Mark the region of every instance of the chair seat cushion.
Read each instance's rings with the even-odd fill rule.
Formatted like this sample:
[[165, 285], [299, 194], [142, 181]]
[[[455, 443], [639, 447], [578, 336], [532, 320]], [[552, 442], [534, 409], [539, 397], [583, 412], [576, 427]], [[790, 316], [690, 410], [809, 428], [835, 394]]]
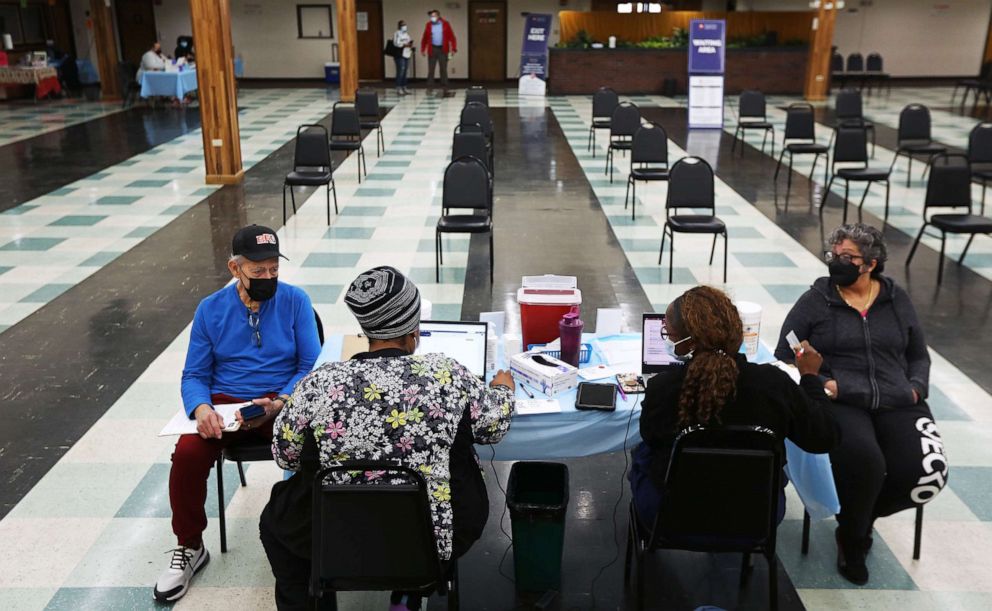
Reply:
[[245, 462], [273, 460], [272, 448], [271, 443], [264, 441], [252, 441], [239, 443], [227, 446], [223, 452], [225, 459], [234, 461]]
[[632, 148], [632, 140], [610, 140], [610, 148], [628, 150]]
[[984, 216], [969, 214], [939, 214], [933, 216], [930, 221], [932, 225], [944, 231], [951, 233], [992, 233], [992, 219]]
[[826, 145], [818, 143], [791, 143], [786, 146], [787, 150], [795, 154], [824, 154], [829, 151], [829, 147]]
[[609, 128], [611, 125], [611, 120], [609, 117], [604, 119], [594, 119], [592, 123], [592, 127], [598, 129]]
[[446, 215], [439, 218], [437, 226], [438, 231], [443, 232], [466, 233], [486, 233], [492, 230], [492, 221], [490, 217], [482, 215]]
[[866, 129], [874, 129], [874, 124], [870, 121], [863, 119], [850, 118], [848, 119], [843, 119], [839, 120], [838, 125], [840, 127], [863, 127]]
[[899, 149], [908, 152], [926, 154], [934, 154], [946, 152], [946, 147], [928, 140], [904, 140], [899, 143]]
[[331, 150], [358, 150], [361, 146], [361, 141], [345, 140], [331, 140], [329, 145]]
[[305, 186], [311, 186], [324, 185], [331, 181], [332, 176], [330, 171], [293, 171], [286, 175], [285, 183], [290, 185]]
[[850, 181], [873, 181], [888, 180], [890, 173], [889, 168], [876, 167], [876, 168], [869, 167], [867, 168], [850, 168], [840, 169], [836, 172], [837, 176]]
[[636, 180], [649, 181], [653, 181], [668, 180], [669, 176], [668, 168], [635, 168], [630, 171], [630, 176]]
[[758, 129], [774, 129], [773, 125], [769, 122], [763, 121], [739, 121], [739, 127], [747, 129], [749, 128]]
[[972, 167], [973, 169], [972, 173], [973, 177], [979, 178], [987, 180], [992, 180], [992, 168], [977, 168], [973, 165]]
[[687, 233], [721, 233], [725, 231], [726, 227], [723, 221], [714, 216], [704, 215], [676, 215], [669, 218], [667, 222], [673, 231]]
[[360, 123], [360, 127], [364, 129], [375, 129], [380, 126], [380, 122], [377, 120], [362, 120]]

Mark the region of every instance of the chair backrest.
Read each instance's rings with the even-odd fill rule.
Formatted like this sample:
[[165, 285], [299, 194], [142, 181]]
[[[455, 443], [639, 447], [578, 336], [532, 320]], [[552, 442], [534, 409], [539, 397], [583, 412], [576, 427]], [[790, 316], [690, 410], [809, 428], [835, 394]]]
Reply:
[[787, 109], [787, 113], [785, 125], [784, 140], [804, 140], [815, 141], [815, 124], [813, 107], [807, 103], [793, 103]]
[[592, 101], [592, 115], [594, 119], [599, 118], [611, 118], [615, 109], [620, 103], [618, 94], [612, 89], [605, 87], [601, 87], [594, 93]]
[[461, 111], [459, 125], [464, 129], [477, 129], [481, 128], [484, 134], [488, 137], [492, 135], [493, 125], [488, 106], [478, 101], [470, 101], [465, 104]]
[[979, 79], [983, 80], [987, 80], [992, 78], [992, 61], [988, 61], [983, 63], [979, 75]]
[[864, 71], [864, 60], [862, 55], [858, 52], [849, 54], [847, 61], [847, 72], [860, 72]]
[[898, 137], [898, 141], [915, 140], [931, 141], [931, 120], [929, 111], [926, 106], [919, 104], [910, 104], [903, 108], [899, 115]]
[[766, 101], [763, 93], [755, 90], [745, 90], [739, 96], [739, 115], [740, 119], [757, 119], [766, 120]]
[[632, 103], [628, 102], [618, 103], [612, 114], [610, 125], [610, 137], [628, 137], [632, 138], [641, 125], [641, 116], [638, 107]]
[[[313, 488], [311, 588], [313, 592], [336, 591], [374, 591], [391, 590], [410, 591], [430, 588], [442, 578], [441, 566], [437, 550], [426, 482], [415, 470], [382, 461], [347, 461], [338, 466], [321, 470], [314, 479]], [[375, 481], [382, 483], [340, 483], [348, 471], [370, 472], [385, 471], [385, 476]], [[391, 527], [398, 523], [402, 524], [402, 528]]]
[[866, 57], [866, 70], [872, 72], [882, 72], [884, 69], [883, 57], [877, 52], [873, 52]]
[[676, 437], [665, 481], [663, 499], [652, 535], [652, 547], [656, 543], [684, 546], [693, 549], [747, 549], [761, 544], [774, 545], [777, 519], [782, 463], [781, 445], [774, 432], [759, 426], [696, 426], [684, 430]]
[[355, 94], [355, 105], [358, 111], [360, 117], [373, 117], [378, 119], [380, 110], [378, 95], [374, 89], [370, 88], [363, 88], [357, 90]]
[[863, 119], [862, 97], [860, 91], [853, 89], [845, 89], [838, 92], [835, 102], [835, 114], [838, 119]]
[[971, 192], [971, 168], [967, 157], [962, 154], [950, 154], [942, 153], [934, 157], [930, 165], [930, 174], [928, 179], [926, 196], [924, 202], [924, 218], [928, 208], [943, 207], [949, 208], [964, 207], [971, 208], [972, 201]]
[[490, 210], [491, 206], [489, 172], [484, 162], [477, 158], [465, 156], [454, 159], [447, 167], [444, 174], [442, 196], [442, 207], [444, 212], [451, 208], [466, 208]]
[[472, 86], [467, 89], [465, 95], [465, 103], [474, 102], [480, 102], [488, 107], [489, 103], [488, 92], [486, 88], [475, 85], [477, 86]]
[[968, 155], [968, 159], [972, 164], [979, 163], [992, 163], [992, 123], [984, 122], [976, 125], [969, 134]]
[[667, 134], [661, 124], [650, 122], [640, 126], [633, 136], [631, 152], [631, 163], [659, 163], [668, 164]]
[[836, 129], [836, 135], [833, 153], [833, 159], [834, 163], [855, 162], [859, 162], [867, 165], [868, 161], [867, 142], [867, 132], [864, 127], [840, 127]]
[[331, 129], [330, 133], [331, 137], [338, 136], [344, 136], [361, 138], [361, 130], [359, 116], [357, 109], [354, 105], [343, 102], [336, 102], [332, 108]]
[[125, 93], [130, 85], [136, 83], [136, 78], [137, 68], [134, 64], [126, 62], [118, 62], [118, 79], [122, 86]]
[[834, 53], [831, 57], [831, 61], [830, 66], [831, 72], [844, 72], [844, 59], [842, 55], [838, 53]]
[[305, 124], [298, 127], [295, 146], [294, 161], [294, 168], [309, 167], [331, 168], [330, 150], [328, 144], [328, 130], [321, 124]]
[[484, 134], [480, 131], [464, 131], [457, 127], [453, 136], [451, 160], [458, 159], [462, 157], [472, 157], [482, 161], [485, 166], [489, 169], [487, 164], [488, 156], [487, 142]]
[[670, 171], [666, 202], [666, 210], [682, 208], [709, 208], [715, 210], [714, 174], [711, 167], [703, 158], [688, 156], [681, 159], [672, 166]]

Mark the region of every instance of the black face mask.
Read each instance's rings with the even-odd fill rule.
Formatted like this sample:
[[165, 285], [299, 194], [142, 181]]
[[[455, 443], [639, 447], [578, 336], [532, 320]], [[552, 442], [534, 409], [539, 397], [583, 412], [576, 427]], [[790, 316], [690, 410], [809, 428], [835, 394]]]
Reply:
[[860, 267], [852, 262], [847, 264], [839, 259], [835, 259], [828, 264], [829, 275], [831, 279], [836, 285], [844, 287], [850, 286], [857, 281], [861, 274]]
[[249, 278], [249, 284], [246, 288], [246, 291], [251, 300], [258, 302], [262, 302], [270, 299], [276, 294], [278, 286], [278, 278]]

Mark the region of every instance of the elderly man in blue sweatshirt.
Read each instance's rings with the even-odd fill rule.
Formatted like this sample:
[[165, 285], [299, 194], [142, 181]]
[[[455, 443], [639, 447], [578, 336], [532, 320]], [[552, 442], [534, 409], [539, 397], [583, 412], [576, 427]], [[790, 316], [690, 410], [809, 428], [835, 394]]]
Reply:
[[[155, 586], [154, 597], [161, 601], [176, 601], [187, 592], [191, 578], [210, 560], [201, 537], [207, 525], [205, 510], [207, 476], [225, 446], [248, 440], [271, 443], [273, 418], [285, 406], [297, 382], [311, 370], [321, 350], [313, 308], [307, 295], [299, 288], [278, 281], [280, 252], [278, 238], [274, 230], [253, 224], [238, 231], [233, 240], [232, 255], [228, 265], [235, 282], [203, 299], [195, 313], [182, 381], [182, 397], [187, 416], [197, 421], [197, 434], [181, 435], [173, 453], [169, 487], [173, 529], [179, 543]], [[251, 401], [256, 415], [243, 408], [237, 415], [240, 426], [236, 432], [224, 432], [224, 420], [214, 409], [214, 404], [239, 403]]]

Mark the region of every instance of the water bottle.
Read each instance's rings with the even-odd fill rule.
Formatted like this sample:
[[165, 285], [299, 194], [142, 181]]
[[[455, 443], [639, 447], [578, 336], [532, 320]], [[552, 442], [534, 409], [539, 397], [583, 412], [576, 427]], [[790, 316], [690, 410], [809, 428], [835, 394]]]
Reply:
[[579, 319], [579, 306], [572, 306], [570, 312], [564, 315], [559, 324], [561, 351], [561, 360], [572, 365], [577, 367], [579, 363], [579, 356], [581, 345], [582, 330], [584, 325], [583, 321]]

